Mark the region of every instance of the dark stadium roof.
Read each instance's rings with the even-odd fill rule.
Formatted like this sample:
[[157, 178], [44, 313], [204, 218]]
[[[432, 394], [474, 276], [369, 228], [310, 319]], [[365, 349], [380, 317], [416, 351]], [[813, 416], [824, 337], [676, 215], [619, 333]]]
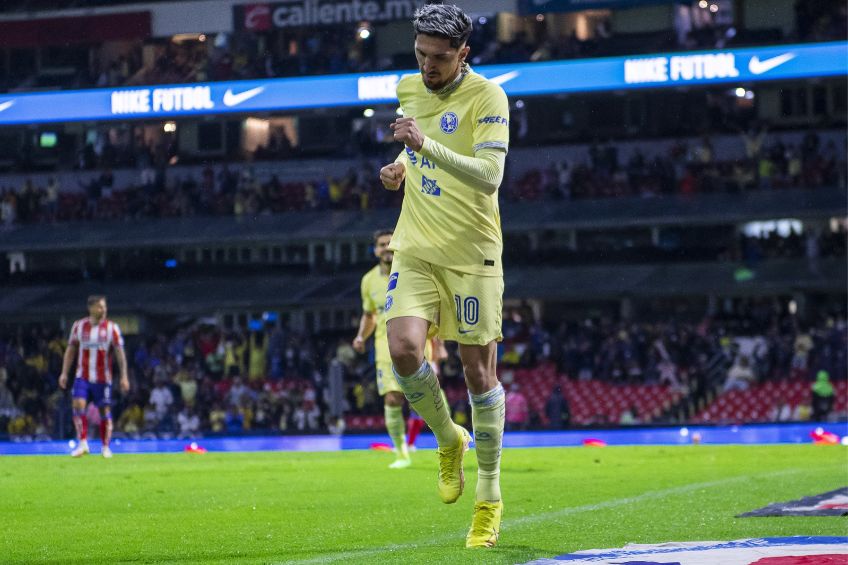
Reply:
[[[231, 217], [203, 217], [180, 219], [147, 219], [135, 221], [94, 222], [20, 226], [0, 234], [0, 252], [73, 249], [77, 250], [139, 247], [203, 245], [238, 245], [248, 243], [280, 244], [325, 239], [369, 239], [373, 230], [381, 226], [394, 225], [399, 212], [396, 208], [366, 211], [296, 212], [239, 219]], [[620, 198], [605, 200], [568, 202], [502, 203], [501, 210], [503, 228], [506, 233], [545, 229], [602, 229], [644, 226], [681, 226], [723, 224], [784, 218], [819, 218], [846, 214], [846, 192], [840, 189], [757, 191], [744, 194], [716, 194], [654, 198]]]
[[[0, 298], [0, 313], [9, 318], [20, 316], [34, 317], [78, 314], [83, 308], [85, 295], [99, 293], [108, 293], [111, 308], [115, 313], [186, 314], [207, 315], [210, 311], [251, 310], [313, 306], [358, 306], [360, 272], [336, 275], [280, 276], [238, 276], [236, 272], [232, 277], [202, 277], [178, 281], [135, 283], [83, 283], [71, 285], [42, 285], [5, 288]], [[572, 301], [599, 299], [616, 299], [626, 296], [642, 297], [723, 295], [728, 296], [764, 295], [783, 292], [802, 291], [842, 292], [846, 286], [846, 272], [843, 258], [833, 258], [820, 261], [820, 274], [811, 274], [805, 260], [781, 259], [761, 262], [753, 269], [749, 280], [736, 280], [740, 264], [708, 262], [654, 265], [617, 265], [582, 267], [525, 267], [505, 270], [505, 298], [530, 298]]]

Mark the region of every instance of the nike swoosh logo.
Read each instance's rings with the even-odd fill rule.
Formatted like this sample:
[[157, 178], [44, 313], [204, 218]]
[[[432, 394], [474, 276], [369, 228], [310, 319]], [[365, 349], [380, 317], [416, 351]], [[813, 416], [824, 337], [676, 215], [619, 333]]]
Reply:
[[225, 106], [230, 107], [238, 105], [258, 95], [264, 91], [265, 87], [258, 87], [236, 94], [234, 94], [231, 89], [227, 89], [223, 98], [223, 102]]
[[13, 100], [2, 103], [0, 103], [0, 112], [4, 111], [13, 105], [16, 102]]
[[466, 334], [471, 333], [475, 330], [465, 330], [459, 329], [458, 332], [460, 334]]
[[793, 53], [786, 53], [775, 57], [761, 61], [757, 56], [752, 57], [749, 62], [749, 70], [752, 74], [759, 75], [767, 72], [795, 58], [797, 56]]
[[501, 85], [517, 77], [520, 73], [517, 71], [512, 71], [507, 73], [488, 79], [498, 85]]

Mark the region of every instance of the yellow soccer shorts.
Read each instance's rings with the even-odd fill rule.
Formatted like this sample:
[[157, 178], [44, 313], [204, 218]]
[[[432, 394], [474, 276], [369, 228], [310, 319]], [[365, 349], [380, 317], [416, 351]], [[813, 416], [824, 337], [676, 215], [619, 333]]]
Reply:
[[391, 361], [383, 361], [381, 360], [376, 363], [376, 377], [378, 393], [380, 396], [384, 396], [388, 392], [396, 392], [403, 393], [393, 373]]
[[501, 339], [504, 279], [499, 276], [487, 277], [465, 273], [441, 267], [399, 252], [395, 252], [388, 287], [385, 311], [388, 320], [400, 317], [411, 316], [421, 318], [439, 326], [438, 336], [442, 339], [469, 345], [484, 345]]

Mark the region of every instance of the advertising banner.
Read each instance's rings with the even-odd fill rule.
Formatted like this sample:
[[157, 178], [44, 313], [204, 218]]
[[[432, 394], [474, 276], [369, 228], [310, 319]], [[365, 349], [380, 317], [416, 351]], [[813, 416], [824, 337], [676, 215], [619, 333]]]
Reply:
[[[23, 94], [0, 94], [0, 125], [121, 119], [172, 118], [199, 115], [293, 110], [319, 107], [356, 106], [396, 102], [396, 85], [404, 74], [416, 72], [409, 70], [393, 72], [167, 85]], [[841, 76], [848, 74], [848, 42], [814, 43], [724, 50], [486, 66], [476, 67], [475, 71], [502, 86], [509, 97], [567, 93], [722, 84], [741, 85], [762, 81]]]

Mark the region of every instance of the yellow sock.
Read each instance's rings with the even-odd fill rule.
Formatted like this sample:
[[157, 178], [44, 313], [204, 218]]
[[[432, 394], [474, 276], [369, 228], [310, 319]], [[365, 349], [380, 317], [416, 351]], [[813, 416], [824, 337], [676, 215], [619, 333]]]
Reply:
[[458, 440], [457, 433], [438, 381], [431, 368], [429, 362], [425, 359], [419, 368], [414, 374], [407, 376], [401, 376], [392, 368], [399, 384], [411, 406], [425, 421], [436, 437], [439, 446], [454, 447]]
[[500, 462], [505, 416], [505, 395], [503, 387], [499, 384], [494, 389], [478, 395], [470, 394], [476, 453], [478, 461], [478, 479], [476, 491], [476, 501], [496, 502], [501, 500], [501, 495], [499, 482]]
[[385, 423], [387, 431], [391, 439], [399, 457], [408, 458], [408, 453], [405, 438], [405, 422], [403, 416], [403, 408], [400, 406], [391, 406], [387, 404], [384, 407]]

